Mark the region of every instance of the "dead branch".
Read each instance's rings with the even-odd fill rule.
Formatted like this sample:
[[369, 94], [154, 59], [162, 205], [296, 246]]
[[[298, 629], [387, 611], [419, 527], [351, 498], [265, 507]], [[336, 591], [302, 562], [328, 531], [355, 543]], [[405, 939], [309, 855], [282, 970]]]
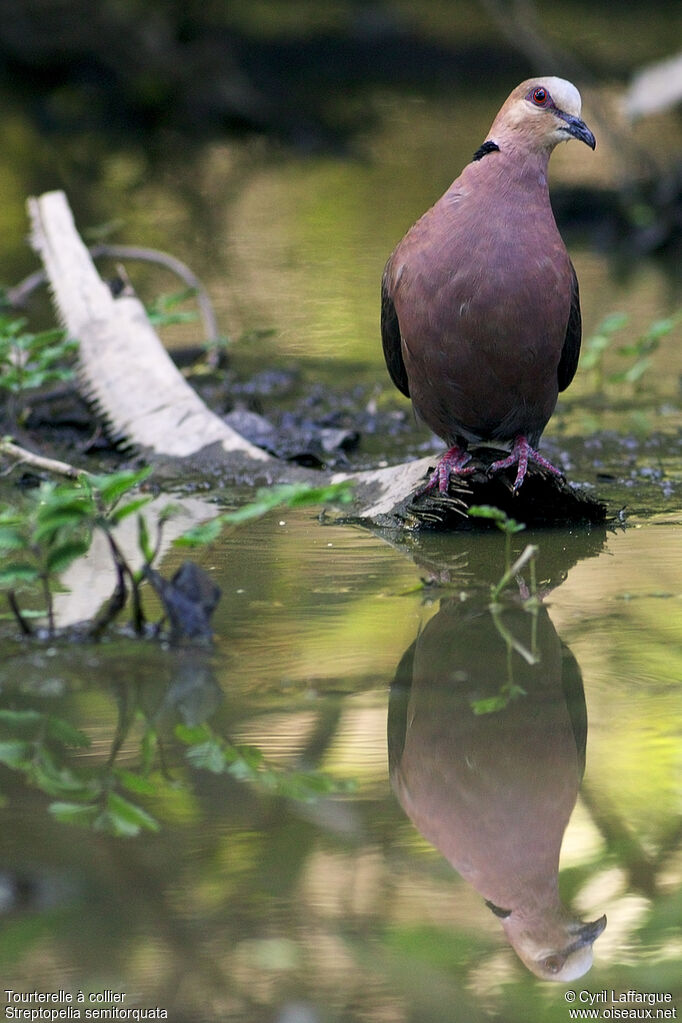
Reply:
[[[202, 321], [205, 341], [209, 343], [218, 339], [219, 333], [214, 308], [209, 296], [201, 281], [187, 265], [175, 257], [163, 251], [144, 247], [114, 244], [100, 243], [87, 249], [94, 260], [101, 258], [121, 259], [142, 261], [165, 268], [174, 274], [189, 288], [194, 292]], [[15, 286], [7, 290], [6, 297], [10, 306], [15, 309], [23, 308], [31, 293], [49, 281], [45, 270], [38, 270], [29, 275]]]
[[2, 438], [0, 442], [0, 455], [4, 454], [19, 464], [25, 464], [37, 469], [72, 479], [77, 479], [84, 475], [88, 475], [87, 471], [76, 467], [66, 462], [40, 455], [16, 444], [7, 438]]

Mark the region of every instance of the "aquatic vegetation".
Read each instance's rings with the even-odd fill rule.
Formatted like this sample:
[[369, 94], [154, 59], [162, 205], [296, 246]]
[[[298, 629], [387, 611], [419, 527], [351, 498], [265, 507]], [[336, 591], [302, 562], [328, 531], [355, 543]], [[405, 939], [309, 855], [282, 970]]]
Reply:
[[6, 412], [9, 422], [15, 425], [19, 422], [30, 393], [53, 383], [74, 380], [73, 356], [78, 346], [76, 341], [66, 336], [64, 331], [56, 328], [34, 333], [26, 330], [27, 320], [23, 318], [0, 316], [0, 391], [8, 392]]
[[531, 579], [530, 586], [530, 594], [526, 602], [533, 601], [536, 597], [535, 559], [538, 552], [538, 547], [534, 545], [527, 545], [518, 557], [512, 563], [512, 550], [511, 546], [512, 536], [526, 529], [525, 524], [518, 522], [499, 509], [488, 505], [476, 505], [468, 508], [468, 514], [475, 517], [492, 520], [505, 536], [505, 556], [503, 573], [497, 583], [491, 584], [491, 594], [494, 605], [511, 581], [517, 577], [525, 566], [529, 565]]

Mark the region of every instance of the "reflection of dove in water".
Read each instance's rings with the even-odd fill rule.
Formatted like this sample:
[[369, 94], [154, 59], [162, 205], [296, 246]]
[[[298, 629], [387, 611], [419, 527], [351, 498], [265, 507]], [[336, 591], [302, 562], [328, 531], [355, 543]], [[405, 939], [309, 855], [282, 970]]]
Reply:
[[[504, 611], [501, 630], [488, 610], [468, 614], [459, 602], [445, 603], [403, 657], [397, 670], [389, 711], [389, 760], [392, 784], [402, 806], [418, 829], [483, 897], [502, 924], [509, 941], [525, 965], [540, 978], [567, 982], [583, 975], [592, 965], [592, 944], [606, 926], [606, 917], [584, 924], [562, 904], [558, 889], [558, 866], [562, 838], [577, 798], [583, 770], [587, 723], [582, 681], [577, 663], [559, 639], [544, 607], [539, 608], [536, 619], [521, 609]], [[532, 646], [536, 663], [527, 661]]]

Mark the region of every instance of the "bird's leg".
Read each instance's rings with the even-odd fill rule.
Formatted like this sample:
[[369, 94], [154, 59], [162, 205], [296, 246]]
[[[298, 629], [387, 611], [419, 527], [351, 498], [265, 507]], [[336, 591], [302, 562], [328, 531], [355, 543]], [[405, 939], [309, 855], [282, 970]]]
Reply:
[[430, 491], [438, 484], [439, 493], [447, 493], [451, 474], [462, 476], [467, 475], [474, 471], [473, 466], [466, 466], [472, 455], [455, 444], [440, 459], [433, 473], [424, 487], [418, 491], [417, 496]]
[[534, 462], [541, 467], [558, 476], [562, 477], [563, 473], [542, 456], [532, 447], [524, 436], [518, 436], [515, 440], [511, 452], [506, 458], [493, 462], [489, 467], [488, 472], [492, 473], [514, 465], [518, 465], [517, 473], [512, 492], [517, 493], [524, 480], [529, 460]]

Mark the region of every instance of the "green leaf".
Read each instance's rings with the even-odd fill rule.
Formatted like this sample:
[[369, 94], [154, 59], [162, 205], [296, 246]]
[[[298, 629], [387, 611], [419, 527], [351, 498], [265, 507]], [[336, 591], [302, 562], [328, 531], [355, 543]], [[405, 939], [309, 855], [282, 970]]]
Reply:
[[677, 324], [679, 316], [672, 316], [667, 318], [656, 321], [650, 325], [644, 335], [645, 341], [657, 341], [671, 332]]
[[17, 563], [8, 564], [0, 568], [0, 586], [7, 587], [11, 587], [21, 583], [34, 583], [40, 578], [40, 574], [36, 567], [28, 563]]
[[32, 544], [37, 545], [54, 543], [60, 530], [74, 530], [87, 520], [87, 515], [75, 515], [70, 512], [57, 511], [36, 527], [32, 534], [31, 539]]
[[93, 506], [88, 494], [78, 485], [54, 488], [42, 487], [39, 496], [40, 503], [36, 515], [36, 520], [41, 523], [50, 521], [52, 517], [59, 515], [69, 516], [75, 521], [85, 518], [93, 512]]
[[290, 507], [298, 507], [316, 504], [339, 503], [346, 504], [351, 502], [353, 498], [352, 484], [349, 480], [338, 483], [320, 487], [307, 487], [292, 496], [284, 502]]
[[22, 533], [18, 528], [7, 525], [0, 525], [0, 550], [6, 551], [23, 549], [28, 547], [28, 542]]
[[32, 754], [32, 744], [28, 742], [20, 740], [0, 740], [0, 762], [11, 768], [17, 769], [26, 767], [30, 762]]
[[174, 310], [176, 306], [196, 296], [196, 289], [188, 288], [179, 292], [168, 295], [162, 295], [148, 305], [146, 311], [149, 321], [155, 326], [165, 326], [180, 323], [193, 322], [197, 317], [197, 313], [193, 310], [184, 311]]
[[222, 773], [226, 767], [226, 759], [225, 754], [219, 742], [215, 740], [210, 741], [190, 746], [186, 752], [186, 756], [189, 761], [194, 767], [207, 770], [217, 774]]
[[525, 524], [520, 523], [513, 519], [508, 517], [504, 512], [495, 507], [487, 505], [477, 505], [469, 507], [468, 514], [471, 516], [494, 520], [499, 528], [504, 532], [508, 534], [516, 533], [526, 529]]
[[34, 784], [49, 795], [55, 796], [68, 795], [72, 798], [81, 801], [87, 801], [98, 794], [101, 787], [96, 778], [83, 778], [76, 775], [70, 768], [58, 765], [45, 747], [38, 747], [35, 751], [28, 775]]
[[629, 320], [628, 314], [621, 312], [615, 312], [606, 316], [604, 320], [596, 327], [595, 336], [605, 335], [609, 335], [616, 332], [626, 326]]
[[507, 517], [503, 511], [493, 506], [487, 505], [474, 505], [469, 508], [468, 514], [477, 517], [491, 519], [497, 521], [504, 521]]
[[244, 759], [238, 757], [229, 764], [227, 769], [231, 775], [242, 781], [255, 781], [258, 774]]
[[349, 502], [352, 497], [349, 483], [343, 482], [322, 487], [316, 487], [305, 483], [285, 484], [268, 488], [262, 488], [257, 491], [256, 500], [245, 505], [235, 511], [224, 514], [221, 519], [231, 524], [238, 524], [261, 517], [271, 510], [283, 504], [292, 507], [297, 507], [334, 501]]
[[13, 710], [4, 708], [0, 710], [0, 724], [1, 724], [13, 730], [28, 731], [33, 735], [36, 731], [38, 727], [43, 725], [45, 718], [44, 714], [34, 710]]
[[209, 741], [213, 739], [213, 735], [209, 727], [203, 724], [193, 726], [189, 726], [179, 722], [175, 727], [174, 731], [177, 738], [185, 744], [194, 745], [200, 743]]
[[237, 755], [250, 769], [255, 771], [263, 765], [265, 758], [261, 749], [254, 746], [241, 745], [236, 747], [232, 747]]
[[109, 522], [114, 526], [130, 515], [133, 514], [153, 500], [153, 495], [146, 495], [132, 500], [127, 503], [116, 508], [109, 516]]
[[508, 697], [504, 694], [500, 694], [492, 697], [478, 700], [471, 701], [471, 708], [474, 714], [478, 716], [497, 712], [505, 708], [509, 701]]
[[92, 486], [98, 493], [103, 504], [112, 504], [122, 496], [149, 477], [152, 471], [152, 466], [146, 466], [139, 470], [122, 470], [116, 473], [91, 477], [90, 482]]
[[151, 768], [158, 744], [158, 736], [154, 729], [147, 727], [144, 732], [141, 743], [141, 754], [142, 768], [144, 772], [148, 772]]
[[161, 509], [158, 518], [159, 524], [164, 524], [183, 512], [182, 505], [176, 502], [170, 502]]
[[296, 485], [283, 485], [274, 487], [269, 491], [265, 489], [259, 489], [255, 500], [232, 512], [228, 512], [221, 516], [224, 522], [232, 524], [239, 524], [262, 517], [274, 508], [283, 503], [285, 499], [292, 496]]
[[154, 831], [158, 831], [159, 827], [158, 822], [148, 813], [140, 807], [114, 792], [109, 792], [107, 799], [107, 809], [116, 833], [122, 835], [136, 835], [143, 829]]
[[55, 528], [65, 525], [72, 525], [84, 522], [93, 517], [95, 510], [94, 505], [89, 495], [80, 488], [64, 492], [53, 492], [45, 494], [42, 498], [36, 512], [36, 522], [41, 526], [51, 526]]
[[192, 527], [173, 541], [176, 546], [199, 546], [210, 543], [219, 537], [223, 528], [223, 517], [218, 517], [208, 522]]
[[70, 566], [73, 561], [87, 553], [89, 549], [90, 543], [84, 540], [71, 540], [53, 548], [49, 553], [46, 560], [46, 566], [49, 572], [60, 573]]
[[59, 801], [54, 801], [49, 806], [49, 812], [58, 820], [63, 823], [74, 824], [87, 827], [93, 824], [98, 812], [98, 806], [91, 804], [87, 804]]
[[133, 793], [140, 795], [155, 795], [157, 792], [157, 787], [149, 778], [124, 769], [117, 769], [115, 773], [120, 782], [124, 788]]
[[138, 546], [147, 564], [151, 564], [154, 558], [154, 551], [150, 543], [149, 534], [147, 524], [143, 515], [138, 514], [137, 520], [138, 526]]
[[57, 740], [67, 746], [78, 748], [88, 748], [91, 744], [89, 737], [83, 732], [76, 728], [67, 721], [50, 715], [47, 719], [47, 737]]

